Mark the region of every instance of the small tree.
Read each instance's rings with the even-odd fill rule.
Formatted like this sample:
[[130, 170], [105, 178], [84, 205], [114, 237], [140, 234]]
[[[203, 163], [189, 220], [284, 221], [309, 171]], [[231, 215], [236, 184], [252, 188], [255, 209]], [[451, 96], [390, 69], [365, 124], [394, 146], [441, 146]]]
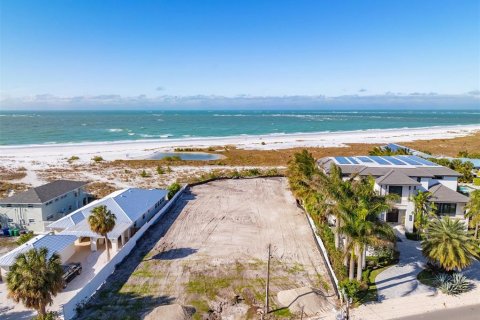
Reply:
[[151, 176], [144, 170], [142, 170], [140, 174], [141, 177], [145, 178]]
[[32, 249], [17, 256], [7, 275], [7, 281], [8, 297], [13, 299], [16, 303], [21, 302], [28, 308], [35, 309], [38, 313], [39, 318], [43, 319], [47, 313], [46, 306], [52, 303], [55, 296], [62, 290], [64, 282], [62, 277], [63, 273], [60, 256], [54, 252], [49, 258], [48, 249], [44, 247], [37, 249]]
[[414, 226], [416, 230], [417, 234], [417, 239], [419, 238], [421, 233], [423, 233], [428, 223], [430, 217], [434, 216], [434, 213], [436, 209], [434, 203], [430, 202], [431, 193], [427, 191], [420, 191], [413, 197], [414, 207]]
[[91, 214], [88, 218], [88, 222], [92, 231], [104, 237], [105, 238], [105, 242], [107, 253], [107, 258], [110, 262], [110, 254], [108, 242], [107, 233], [114, 229], [115, 225], [116, 216], [104, 205], [102, 206], [98, 206], [92, 209]]
[[474, 234], [474, 238], [477, 239], [480, 222], [480, 190], [475, 190], [470, 194], [470, 198], [469, 202], [466, 207], [467, 211], [467, 212], [466, 216], [471, 219], [471, 222], [475, 229]]
[[27, 242], [33, 238], [34, 236], [33, 232], [27, 232], [27, 233], [20, 235], [16, 242], [19, 245], [21, 245]]

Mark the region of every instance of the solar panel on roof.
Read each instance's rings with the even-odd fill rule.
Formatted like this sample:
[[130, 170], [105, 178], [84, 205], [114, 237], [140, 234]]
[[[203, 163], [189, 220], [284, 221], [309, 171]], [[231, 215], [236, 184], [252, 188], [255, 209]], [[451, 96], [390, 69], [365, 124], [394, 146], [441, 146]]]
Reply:
[[369, 163], [373, 163], [373, 161], [367, 157], [365, 157], [361, 156], [363, 157], [358, 157], [356, 158], [362, 161], [362, 162]]
[[375, 162], [379, 164], [386, 165], [390, 165], [392, 164], [388, 162], [382, 158], [378, 156], [371, 156], [370, 159], [371, 159]]
[[347, 158], [343, 157], [335, 157], [336, 161], [340, 164], [351, 164], [348, 160]]
[[347, 157], [348, 160], [354, 164], [359, 164], [359, 163], [355, 158], [351, 157]]
[[410, 156], [402, 156], [404, 157], [399, 158], [403, 161], [411, 165], [420, 165], [422, 164], [410, 158]]
[[409, 156], [409, 158], [413, 159], [413, 160], [421, 163], [422, 164], [432, 166], [437, 166], [437, 165], [429, 161], [424, 159], [417, 156]]
[[392, 163], [396, 165], [405, 165], [405, 163], [401, 161], [394, 157], [388, 157], [387, 160]]

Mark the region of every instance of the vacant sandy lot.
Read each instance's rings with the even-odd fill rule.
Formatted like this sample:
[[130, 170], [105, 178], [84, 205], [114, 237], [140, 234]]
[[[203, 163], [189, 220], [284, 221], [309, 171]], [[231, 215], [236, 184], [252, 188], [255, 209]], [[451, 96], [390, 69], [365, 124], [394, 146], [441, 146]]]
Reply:
[[[184, 306], [193, 306], [197, 311], [193, 318], [235, 316], [239, 319], [258, 318], [257, 312], [264, 304], [264, 292], [268, 243], [272, 243], [271, 290], [271, 309], [280, 307], [275, 295], [280, 291], [305, 286], [316, 288], [328, 295], [333, 293], [333, 288], [303, 212], [296, 206], [294, 198], [288, 190], [286, 179], [280, 178], [265, 179], [231, 180], [218, 181], [194, 187], [185, 193], [165, 218], [148, 232], [135, 251], [107, 281], [107, 286], [98, 293], [80, 316], [86, 318], [139, 317], [159, 305], [177, 303]], [[286, 309], [272, 314], [270, 318], [285, 316], [293, 317]], [[329, 298], [329, 303], [334, 303], [334, 298]]]

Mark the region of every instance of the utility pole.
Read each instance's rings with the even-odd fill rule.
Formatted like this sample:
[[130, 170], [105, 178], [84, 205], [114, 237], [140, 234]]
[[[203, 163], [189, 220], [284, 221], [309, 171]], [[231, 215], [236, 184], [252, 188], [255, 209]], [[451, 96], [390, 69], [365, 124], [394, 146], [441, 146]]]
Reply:
[[265, 317], [269, 310], [269, 290], [270, 272], [270, 268], [271, 250], [271, 244], [269, 244], [268, 247], [267, 269], [267, 275], [265, 293], [265, 299], [266, 303], [265, 304], [265, 308], [263, 316]]

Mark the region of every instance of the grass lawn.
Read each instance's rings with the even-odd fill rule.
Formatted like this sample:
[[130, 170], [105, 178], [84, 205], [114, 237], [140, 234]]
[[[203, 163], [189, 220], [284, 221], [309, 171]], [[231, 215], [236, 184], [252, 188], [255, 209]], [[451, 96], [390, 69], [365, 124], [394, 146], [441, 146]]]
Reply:
[[390, 265], [384, 267], [373, 270], [370, 273], [368, 281], [369, 284], [367, 289], [364, 291], [364, 295], [359, 298], [354, 304], [354, 307], [358, 307], [359, 305], [364, 304], [368, 302], [377, 301], [377, 290], [375, 280], [376, 276], [383, 271], [392, 266]]
[[435, 282], [435, 278], [431, 271], [426, 270], [422, 270], [417, 276], [417, 278], [419, 281], [421, 283], [428, 286], [432, 287], [436, 287]]

